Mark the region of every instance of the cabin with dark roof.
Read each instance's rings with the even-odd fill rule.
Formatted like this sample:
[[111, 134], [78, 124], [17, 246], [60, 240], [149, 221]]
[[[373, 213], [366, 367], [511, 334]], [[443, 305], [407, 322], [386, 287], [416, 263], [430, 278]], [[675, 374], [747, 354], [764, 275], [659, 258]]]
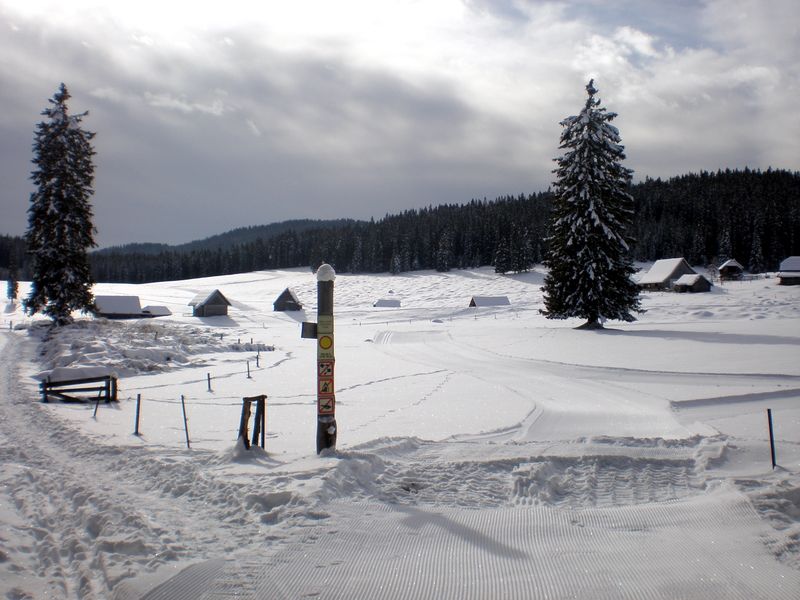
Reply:
[[228, 307], [232, 305], [225, 296], [218, 290], [215, 290], [210, 293], [203, 293], [199, 294], [188, 303], [193, 309], [193, 316], [198, 317], [202, 317], [223, 316], [228, 314]]
[[292, 289], [286, 288], [273, 303], [274, 311], [283, 312], [302, 310], [303, 306]]

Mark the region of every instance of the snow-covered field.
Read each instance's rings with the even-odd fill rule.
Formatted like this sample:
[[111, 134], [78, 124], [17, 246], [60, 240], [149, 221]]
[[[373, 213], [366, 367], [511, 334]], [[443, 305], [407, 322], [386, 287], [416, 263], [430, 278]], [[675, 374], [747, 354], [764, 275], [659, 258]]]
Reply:
[[[338, 276], [335, 283], [338, 450], [315, 455], [315, 342], [300, 338], [300, 321], [316, 319], [316, 280], [309, 271], [260, 272], [202, 280], [139, 285], [97, 285], [95, 294], [138, 294], [143, 304], [167, 305], [173, 317], [134, 321], [80, 320], [52, 338], [11, 306], [0, 317], [0, 590], [3, 598], [222, 599], [323, 598], [532, 599], [587, 598], [797, 599], [800, 595], [800, 287], [779, 287], [773, 278], [718, 286], [709, 294], [645, 293], [645, 314], [633, 324], [608, 323], [605, 331], [575, 331], [576, 322], [547, 321], [540, 316], [542, 275], [497, 276], [489, 269], [390, 276]], [[104, 405], [40, 403], [35, 374], [60, 366], [109, 366], [120, 375], [120, 403]], [[242, 397], [268, 394], [266, 450], [246, 451], [236, 444]], [[228, 317], [192, 318], [188, 301], [217, 287], [234, 303]], [[289, 285], [306, 305], [305, 313], [273, 313], [272, 301]], [[471, 296], [509, 296], [510, 306], [467, 308]], [[766, 409], [773, 408], [778, 468], [771, 469]], [[372, 308], [375, 299], [400, 298], [401, 308]], [[140, 436], [133, 436], [137, 396], [141, 396]], [[181, 401], [184, 397], [191, 448], [187, 448]]]

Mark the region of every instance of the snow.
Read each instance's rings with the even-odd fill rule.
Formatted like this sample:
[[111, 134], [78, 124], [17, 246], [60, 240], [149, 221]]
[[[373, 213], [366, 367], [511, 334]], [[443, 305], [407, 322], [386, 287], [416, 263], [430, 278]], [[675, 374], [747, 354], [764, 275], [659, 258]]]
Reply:
[[[542, 271], [504, 277], [488, 269], [375, 276], [338, 274], [335, 291], [338, 449], [315, 454], [316, 345], [300, 337], [300, 321], [312, 319], [313, 305], [299, 315], [272, 311], [272, 299], [289, 286], [312, 299], [318, 282], [308, 270], [268, 271], [198, 280], [132, 285], [98, 284], [95, 294], [133, 294], [172, 311], [172, 316], [134, 321], [93, 320], [76, 314], [76, 323], [53, 334], [16, 308], [0, 316], [0, 597], [172, 600], [238, 598], [672, 598], [795, 599], [800, 588], [800, 286], [779, 286], [774, 278], [725, 283], [702, 295], [653, 292], [642, 297], [646, 312], [634, 323], [607, 322], [605, 331], [577, 331], [581, 320], [549, 321], [540, 316]], [[119, 402], [107, 405], [40, 403], [35, 373], [58, 368], [106, 368], [119, 374]], [[236, 439], [244, 396], [268, 395], [266, 448], [247, 451]], [[183, 307], [196, 292], [220, 287], [237, 299], [226, 318], [194, 319]], [[511, 304], [476, 311], [465, 306], [476, 289], [489, 296], [507, 296]], [[376, 312], [371, 303], [390, 289], [403, 300], [402, 308]], [[778, 468], [771, 469], [766, 408], [773, 409]], [[139, 398], [139, 435], [133, 435]]]

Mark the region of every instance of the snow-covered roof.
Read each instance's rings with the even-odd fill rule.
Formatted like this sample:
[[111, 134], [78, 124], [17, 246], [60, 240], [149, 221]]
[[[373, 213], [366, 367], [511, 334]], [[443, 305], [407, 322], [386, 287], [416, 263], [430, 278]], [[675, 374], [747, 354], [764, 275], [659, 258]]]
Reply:
[[142, 312], [154, 316], [168, 316], [173, 315], [171, 311], [168, 307], [159, 305], [149, 305], [142, 308]]
[[675, 281], [675, 285], [682, 285], [691, 286], [704, 277], [699, 274], [686, 274], [683, 275]]
[[401, 300], [396, 298], [383, 298], [376, 301], [373, 305], [375, 307], [392, 307], [396, 308], [401, 306]]
[[794, 271], [800, 271], [800, 256], [792, 256], [783, 260], [780, 264], [779, 269], [781, 272]]
[[510, 305], [510, 302], [507, 296], [473, 296], [471, 299], [470, 306], [482, 307], [491, 306], [499, 306]]
[[648, 284], [661, 283], [665, 281], [684, 263], [691, 271], [691, 267], [686, 262], [684, 258], [672, 258], [670, 259], [663, 259], [656, 261], [646, 273], [642, 275], [638, 282], [640, 284]]
[[197, 294], [188, 304], [190, 306], [201, 306], [210, 302], [217, 295], [224, 303], [230, 306], [231, 304], [225, 296], [217, 289], [216, 289], [208, 293], [206, 292]]
[[142, 310], [138, 296], [121, 296], [99, 295], [95, 297], [95, 304], [100, 315], [130, 315], [141, 314]]
[[734, 259], [730, 259], [726, 261], [721, 265], [720, 265], [719, 269], [735, 267], [744, 270], [744, 268], [739, 262]]

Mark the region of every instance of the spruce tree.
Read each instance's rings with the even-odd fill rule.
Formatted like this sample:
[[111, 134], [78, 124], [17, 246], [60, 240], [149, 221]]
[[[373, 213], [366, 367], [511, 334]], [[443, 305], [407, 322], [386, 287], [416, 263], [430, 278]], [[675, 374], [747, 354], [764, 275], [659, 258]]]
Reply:
[[7, 286], [7, 298], [13, 305], [18, 296], [18, 291], [19, 287], [18, 280], [18, 272], [14, 255], [12, 253], [9, 258]]
[[582, 328], [601, 328], [605, 319], [634, 321], [633, 312], [641, 312], [637, 286], [631, 278], [635, 271], [630, 252], [632, 241], [626, 232], [633, 215], [633, 200], [628, 191], [632, 171], [622, 166], [621, 162], [625, 157], [618, 130], [609, 123], [617, 116], [600, 106], [600, 100], [595, 98], [597, 92], [592, 79], [586, 87], [588, 98], [580, 115], [568, 117], [560, 123], [563, 128], [559, 147], [566, 152], [556, 160], [557, 164], [553, 206], [545, 265], [550, 269], [543, 286], [545, 309], [541, 312], [549, 319], [562, 319], [574, 317], [588, 319]]
[[50, 101], [51, 106], [40, 113], [46, 118], [37, 125], [33, 147], [35, 169], [30, 177], [37, 188], [30, 196], [29, 223], [25, 239], [32, 258], [32, 282], [30, 294], [24, 301], [26, 311], [30, 314], [41, 312], [50, 317], [58, 326], [71, 322], [73, 310], [91, 311], [93, 307], [91, 288], [93, 284], [87, 252], [89, 248], [95, 246], [90, 199], [93, 193], [94, 166], [92, 157], [95, 153], [91, 144], [94, 134], [81, 128], [81, 121], [88, 112], [70, 116], [66, 101], [71, 97], [63, 83]]

